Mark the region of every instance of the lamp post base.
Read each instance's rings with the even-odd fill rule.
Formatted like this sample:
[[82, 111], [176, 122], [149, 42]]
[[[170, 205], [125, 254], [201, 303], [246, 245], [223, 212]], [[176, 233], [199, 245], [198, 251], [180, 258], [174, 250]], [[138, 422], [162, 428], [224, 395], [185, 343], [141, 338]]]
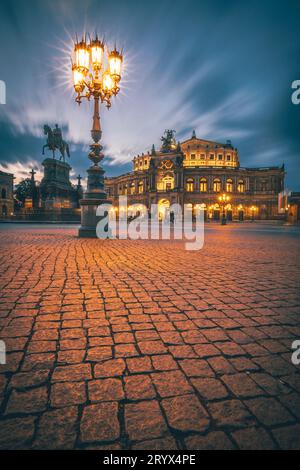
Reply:
[[105, 192], [103, 195], [104, 197], [100, 199], [89, 199], [85, 198], [80, 201], [81, 209], [81, 225], [78, 231], [78, 236], [82, 238], [97, 238], [96, 231], [96, 227], [98, 223], [104, 216], [97, 216], [96, 213], [97, 207], [100, 205], [108, 202]]
[[96, 227], [98, 223], [104, 216], [96, 216], [97, 207], [100, 205], [108, 202], [106, 193], [104, 189], [104, 171], [101, 167], [94, 165], [87, 170], [88, 176], [88, 188], [82, 200], [80, 200], [81, 212], [81, 225], [78, 232], [78, 236], [84, 238], [97, 238], [96, 231]]

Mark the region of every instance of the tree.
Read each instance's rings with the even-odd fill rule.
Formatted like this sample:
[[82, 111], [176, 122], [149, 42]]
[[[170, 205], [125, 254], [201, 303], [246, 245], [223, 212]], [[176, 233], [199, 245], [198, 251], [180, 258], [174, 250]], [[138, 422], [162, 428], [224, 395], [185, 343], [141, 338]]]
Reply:
[[24, 203], [26, 198], [32, 198], [32, 183], [30, 178], [27, 178], [20, 182], [16, 187], [15, 196], [16, 194], [17, 199], [23, 203]]

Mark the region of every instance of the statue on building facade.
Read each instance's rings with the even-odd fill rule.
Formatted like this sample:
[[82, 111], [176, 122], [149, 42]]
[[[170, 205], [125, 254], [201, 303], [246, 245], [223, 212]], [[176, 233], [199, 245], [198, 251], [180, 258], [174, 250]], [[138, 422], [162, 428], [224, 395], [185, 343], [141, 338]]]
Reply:
[[67, 142], [63, 140], [62, 134], [61, 130], [56, 123], [54, 130], [49, 125], [45, 124], [44, 127], [44, 135], [47, 135], [47, 143], [43, 147], [42, 155], [43, 153], [43, 156], [45, 152], [45, 148], [47, 148], [53, 152], [53, 159], [55, 159], [55, 151], [59, 149], [60, 155], [59, 160], [65, 162], [65, 153], [70, 158], [69, 146]]
[[176, 148], [176, 144], [175, 135], [176, 131], [174, 130], [168, 130], [170, 129], [166, 130], [165, 129], [164, 136], [161, 137], [162, 144], [161, 149], [162, 152], [169, 152], [175, 149]]

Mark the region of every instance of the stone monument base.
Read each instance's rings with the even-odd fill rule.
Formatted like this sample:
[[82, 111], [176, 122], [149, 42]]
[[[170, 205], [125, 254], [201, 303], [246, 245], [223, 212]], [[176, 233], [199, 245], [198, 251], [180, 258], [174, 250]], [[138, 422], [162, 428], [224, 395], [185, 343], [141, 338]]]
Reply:
[[41, 206], [50, 211], [53, 210], [72, 208], [77, 208], [79, 196], [77, 189], [71, 184], [69, 175], [71, 168], [68, 163], [49, 158], [47, 158], [41, 163], [44, 167], [44, 176], [41, 182], [40, 188], [41, 198]]

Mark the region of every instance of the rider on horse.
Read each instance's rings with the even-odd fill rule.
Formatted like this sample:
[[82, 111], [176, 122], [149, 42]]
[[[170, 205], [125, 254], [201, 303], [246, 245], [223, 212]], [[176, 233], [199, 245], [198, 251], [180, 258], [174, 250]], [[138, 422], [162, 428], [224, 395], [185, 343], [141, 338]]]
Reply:
[[61, 154], [60, 156], [60, 160], [62, 160], [62, 158], [65, 163], [65, 153], [67, 153], [67, 156], [70, 158], [69, 146], [67, 142], [63, 140], [62, 136], [62, 132], [60, 128], [59, 129], [58, 124], [56, 124], [54, 129], [52, 130], [49, 125], [44, 125], [44, 134], [47, 135], [47, 142], [48, 143], [43, 146], [43, 154], [44, 156], [44, 151], [47, 146], [53, 153], [53, 158], [55, 158], [55, 150], [59, 150]]

